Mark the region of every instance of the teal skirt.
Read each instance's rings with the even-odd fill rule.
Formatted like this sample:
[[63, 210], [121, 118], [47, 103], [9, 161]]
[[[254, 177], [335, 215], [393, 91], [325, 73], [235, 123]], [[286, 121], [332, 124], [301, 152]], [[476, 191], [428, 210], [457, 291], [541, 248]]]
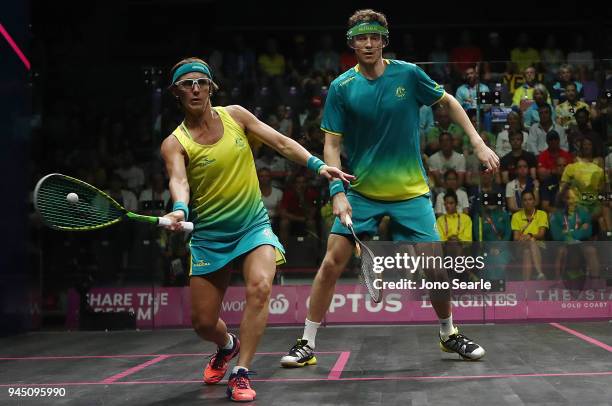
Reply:
[[205, 275], [220, 270], [232, 261], [245, 254], [262, 245], [270, 245], [275, 247], [276, 255], [276, 264], [279, 265], [285, 263], [284, 248], [272, 230], [269, 220], [254, 225], [243, 232], [230, 239], [217, 240], [207, 239], [207, 235], [206, 230], [196, 230], [193, 234], [189, 244], [191, 253], [190, 276], [198, 276]]

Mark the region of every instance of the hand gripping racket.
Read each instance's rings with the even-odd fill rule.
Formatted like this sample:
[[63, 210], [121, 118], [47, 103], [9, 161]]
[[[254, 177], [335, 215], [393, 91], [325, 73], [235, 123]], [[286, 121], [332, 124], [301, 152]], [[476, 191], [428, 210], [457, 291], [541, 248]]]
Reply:
[[[378, 274], [374, 272], [374, 255], [370, 248], [365, 245], [357, 236], [353, 228], [352, 220], [349, 215], [346, 215], [345, 220], [346, 225], [352, 233], [355, 243], [357, 256], [360, 258], [360, 270], [363, 282], [367, 289], [372, 299], [376, 303], [380, 303], [382, 299], [382, 273]], [[380, 289], [375, 288], [374, 281], [379, 278]]]
[[[170, 225], [171, 221], [167, 218], [135, 214], [127, 210], [106, 193], [87, 183], [78, 179], [57, 173], [53, 173], [45, 176], [39, 180], [34, 191], [34, 205], [37, 211], [41, 216], [44, 223], [52, 229], [67, 231], [84, 231], [95, 230], [107, 227], [126, 219], [160, 225], [161, 226]], [[181, 222], [183, 229], [189, 232], [193, 230], [193, 222]]]

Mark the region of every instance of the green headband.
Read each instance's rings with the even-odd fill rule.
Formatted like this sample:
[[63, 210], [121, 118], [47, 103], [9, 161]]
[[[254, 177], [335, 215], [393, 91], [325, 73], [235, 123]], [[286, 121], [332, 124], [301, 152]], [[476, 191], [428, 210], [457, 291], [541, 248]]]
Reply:
[[175, 72], [172, 79], [172, 85], [176, 82], [178, 78], [187, 73], [196, 72], [200, 72], [206, 74], [212, 81], [212, 76], [209, 68], [205, 65], [199, 62], [191, 62], [180, 66]]
[[365, 22], [361, 22], [357, 24], [350, 28], [347, 32], [347, 39], [349, 40], [358, 35], [363, 34], [380, 34], [385, 36], [389, 36], [389, 32], [387, 28], [383, 26], [377, 21], [367, 21]]

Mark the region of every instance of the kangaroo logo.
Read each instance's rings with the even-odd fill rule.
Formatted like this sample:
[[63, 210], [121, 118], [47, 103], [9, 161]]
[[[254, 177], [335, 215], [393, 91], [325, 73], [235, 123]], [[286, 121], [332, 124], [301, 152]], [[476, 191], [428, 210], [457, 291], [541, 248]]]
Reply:
[[286, 298], [284, 294], [278, 294], [275, 298], [271, 298], [269, 305], [269, 312], [272, 314], [284, 314], [288, 311], [289, 307], [289, 302], [287, 298]]

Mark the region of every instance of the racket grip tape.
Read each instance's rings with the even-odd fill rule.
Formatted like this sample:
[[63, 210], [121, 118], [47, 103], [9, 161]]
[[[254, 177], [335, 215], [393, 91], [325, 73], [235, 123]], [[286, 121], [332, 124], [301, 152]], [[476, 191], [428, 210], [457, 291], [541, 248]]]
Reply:
[[[194, 226], [192, 222], [180, 222], [184, 231], [189, 232], [193, 231]], [[167, 218], [163, 217], [159, 217], [158, 225], [161, 226], [168, 226], [173, 223]]]

